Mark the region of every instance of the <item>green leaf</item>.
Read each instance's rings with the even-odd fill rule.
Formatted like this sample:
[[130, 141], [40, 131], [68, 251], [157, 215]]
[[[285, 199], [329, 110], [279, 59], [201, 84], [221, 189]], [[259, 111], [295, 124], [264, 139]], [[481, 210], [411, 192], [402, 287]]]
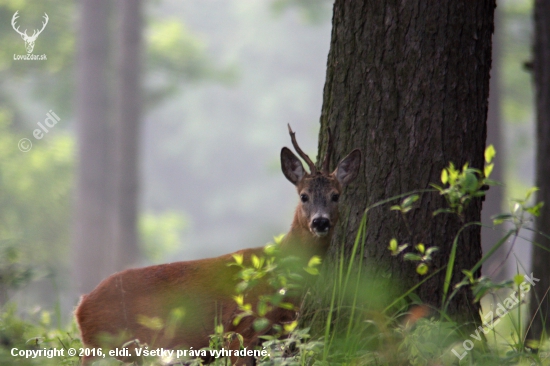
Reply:
[[461, 183], [464, 188], [466, 192], [470, 193], [475, 191], [478, 187], [478, 180], [474, 173], [469, 172], [465, 172], [464, 178]]
[[492, 160], [496, 154], [496, 151], [493, 145], [491, 143], [485, 150], [484, 156], [485, 158], [486, 163], [491, 163]]
[[425, 248], [424, 244], [420, 243], [416, 245], [416, 249], [421, 253], [424, 254], [425, 252]]
[[439, 209], [433, 212], [433, 216], [435, 216], [441, 213], [452, 213], [454, 212], [450, 209], [446, 208], [441, 208], [443, 209]]
[[269, 244], [264, 247], [264, 253], [269, 256], [273, 256], [275, 254], [276, 250], [276, 245], [272, 244]]
[[494, 225], [498, 225], [509, 219], [513, 218], [513, 215], [509, 214], [499, 214], [491, 217], [492, 220]]
[[442, 170], [441, 176], [441, 180], [443, 184], [447, 184], [449, 179], [449, 176], [446, 168]]
[[274, 240], [275, 244], [280, 244], [284, 238], [286, 234], [285, 235], [284, 233], [279, 235], [275, 237], [274, 236]]
[[397, 249], [398, 243], [396, 239], [394, 238], [393, 237], [390, 241], [390, 244], [388, 248], [390, 251], [395, 252]]
[[242, 265], [243, 261], [243, 255], [241, 254], [234, 254], [232, 255], [234, 259], [236, 264], [238, 265]]
[[256, 255], [252, 254], [251, 258], [253, 266], [255, 267], [253, 268], [259, 269], [260, 267], [260, 261], [258, 257]]
[[400, 210], [398, 211], [402, 210], [402, 207], [400, 205], [394, 205], [390, 207], [390, 210]]
[[148, 317], [144, 315], [138, 314], [137, 317], [137, 322], [141, 325], [152, 330], [157, 331], [161, 330], [164, 326], [163, 320], [157, 317]]
[[233, 297], [233, 298], [238, 305], [241, 306], [243, 305], [244, 301], [244, 297], [241, 293], [240, 295], [234, 296]]
[[408, 207], [410, 206], [419, 199], [419, 195], [415, 194], [405, 198], [402, 202], [402, 206], [404, 207]]
[[462, 273], [465, 274], [468, 279], [469, 279], [470, 283], [474, 283], [474, 277], [472, 272], [467, 270], [462, 270]]
[[529, 200], [530, 196], [535, 192], [539, 190], [539, 188], [537, 187], [533, 187], [531, 188], [526, 192], [526, 196], [525, 201]]
[[484, 184], [490, 186], [503, 186], [503, 184], [501, 182], [489, 179], [484, 179]]
[[411, 253], [406, 253], [403, 258], [406, 260], [413, 261], [421, 261], [423, 257], [417, 254]]
[[266, 302], [264, 301], [259, 301], [257, 305], [257, 312], [259, 316], [263, 317], [268, 311], [268, 306]]
[[421, 263], [417, 266], [416, 270], [418, 274], [422, 275], [426, 275], [428, 272], [428, 267], [425, 263]]
[[430, 187], [431, 186], [441, 192], [442, 190], [443, 192], [444, 188], [432, 183], [430, 183]]
[[434, 246], [435, 247], [431, 247], [426, 250], [426, 256], [431, 256], [431, 254], [439, 250], [439, 248]]
[[518, 286], [520, 286], [525, 280], [524, 276], [520, 274], [516, 274], [513, 279], [514, 283]]
[[487, 178], [488, 178], [493, 170], [494, 166], [494, 164], [492, 163], [490, 164], [485, 166], [484, 171], [484, 177]]
[[314, 267], [320, 265], [322, 261], [320, 257], [318, 256], [313, 256], [309, 261], [307, 266], [310, 267]]
[[293, 321], [293, 322], [286, 324], [284, 324], [284, 329], [285, 333], [289, 333], [291, 332], [297, 327], [298, 323], [297, 321]]
[[319, 274], [319, 270], [317, 268], [311, 267], [305, 267], [304, 270], [308, 273], [312, 275], [317, 275]]
[[533, 215], [537, 217], [540, 216], [540, 211], [544, 204], [544, 202], [540, 202], [535, 205], [531, 207], [526, 208], [525, 210]]
[[241, 293], [242, 293], [246, 290], [248, 286], [248, 282], [244, 281], [240, 281], [236, 286], [236, 287], [235, 291], [240, 294]]
[[404, 245], [400, 245], [394, 255], [396, 255], [400, 253], [408, 247], [408, 244], [402, 244]]
[[281, 308], [289, 310], [295, 310], [295, 306], [291, 303], [285, 302], [283, 302], [278, 305]]

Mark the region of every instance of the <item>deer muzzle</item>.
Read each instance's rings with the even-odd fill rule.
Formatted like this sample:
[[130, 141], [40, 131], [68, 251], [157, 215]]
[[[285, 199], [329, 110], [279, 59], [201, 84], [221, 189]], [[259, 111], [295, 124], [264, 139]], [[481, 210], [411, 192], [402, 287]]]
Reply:
[[310, 227], [312, 232], [316, 235], [321, 237], [327, 235], [329, 232], [331, 226], [331, 222], [328, 218], [320, 217], [319, 217], [312, 219]]

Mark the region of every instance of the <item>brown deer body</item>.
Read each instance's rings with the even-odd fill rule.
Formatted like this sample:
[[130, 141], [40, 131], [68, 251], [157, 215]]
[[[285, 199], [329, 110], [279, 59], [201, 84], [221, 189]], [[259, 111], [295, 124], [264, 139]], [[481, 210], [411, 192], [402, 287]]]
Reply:
[[[222, 324], [226, 332], [235, 332], [241, 334], [244, 340], [244, 346], [250, 349], [259, 344], [258, 333], [252, 328], [253, 316], [245, 317], [235, 326], [233, 321], [240, 311], [233, 297], [239, 268], [227, 266], [234, 261], [233, 254], [243, 254], [244, 264], [249, 263], [252, 255], [263, 256], [263, 247], [244, 250], [214, 258], [165, 264], [123, 271], [112, 275], [101, 282], [91, 293], [83, 296], [75, 312], [84, 345], [89, 348], [98, 348], [105, 345], [105, 335], [112, 337], [109, 345], [119, 347], [126, 342], [136, 339], [152, 348], [176, 349], [185, 348], [200, 349], [209, 345], [209, 338], [216, 324]], [[361, 160], [360, 150], [355, 150], [342, 160], [332, 174], [328, 172], [330, 148], [330, 137], [322, 172], [318, 172], [311, 160], [301, 151], [289, 126], [289, 130], [295, 150], [309, 165], [311, 173], [306, 173], [299, 159], [287, 147], [281, 150], [281, 161], [283, 173], [297, 188], [300, 199], [290, 230], [279, 245], [282, 254], [300, 252], [303, 256], [324, 255], [329, 245], [338, 216], [338, 199], [344, 186], [357, 176]], [[281, 324], [295, 319], [295, 312], [276, 308], [266, 315], [271, 324]], [[258, 297], [267, 290], [259, 286], [246, 294], [248, 302], [255, 308]], [[157, 330], [145, 325], [143, 319], [160, 318], [167, 326]], [[183, 320], [174, 327], [170, 327], [174, 309], [184, 309]], [[255, 360], [251, 357], [232, 358], [232, 362], [239, 365], [253, 365]], [[88, 363], [93, 359], [84, 357], [83, 363]], [[230, 346], [236, 348], [238, 343]]]

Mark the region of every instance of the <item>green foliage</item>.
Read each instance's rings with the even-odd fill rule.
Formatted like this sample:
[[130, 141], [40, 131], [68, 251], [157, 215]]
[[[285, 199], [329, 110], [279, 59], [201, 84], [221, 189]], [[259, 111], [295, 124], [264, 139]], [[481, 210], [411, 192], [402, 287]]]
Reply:
[[[31, 319], [25, 320], [19, 316], [18, 317], [15, 305], [11, 305], [1, 308], [0, 317], [0, 364], [5, 365], [69, 365], [76, 366], [80, 364], [79, 356], [69, 356], [67, 350], [71, 348], [79, 349], [83, 346], [77, 336], [78, 332], [75, 322], [71, 323], [66, 329], [56, 329], [51, 322], [51, 316], [49, 312], [38, 309], [27, 316]], [[15, 348], [20, 351], [33, 350], [50, 350], [55, 349], [64, 351], [64, 356], [27, 358], [19, 356], [12, 356], [11, 351]]]
[[[249, 264], [245, 263], [242, 255], [233, 255], [234, 261], [228, 265], [240, 268], [238, 275], [239, 281], [235, 289], [237, 295], [233, 297], [241, 312], [234, 318], [234, 325], [238, 324], [243, 318], [251, 316], [255, 317], [253, 325], [254, 329], [259, 332], [264, 330], [271, 324], [266, 317], [268, 313], [277, 308], [296, 311], [297, 307], [286, 299], [296, 296], [296, 290], [303, 288], [307, 278], [304, 274], [315, 275], [319, 274], [318, 267], [322, 260], [316, 256], [310, 258], [305, 267], [300, 268], [302, 261], [300, 257], [294, 256], [281, 256], [280, 245], [283, 235], [274, 238], [274, 243], [267, 245], [264, 249], [264, 256], [258, 257], [252, 253]], [[254, 288], [261, 284], [270, 286], [271, 292], [259, 294], [256, 309], [249, 303], [245, 302], [248, 293], [253, 293]], [[274, 329], [277, 335], [290, 333], [296, 326], [296, 321], [282, 326], [274, 325]]]
[[0, 284], [12, 286], [24, 279], [30, 279], [30, 268], [35, 275], [53, 273], [58, 273], [67, 263], [67, 255], [69, 244], [69, 230], [71, 197], [73, 180], [73, 141], [67, 134], [52, 132], [47, 139], [35, 142], [31, 150], [25, 153], [19, 150], [18, 143], [20, 137], [13, 132], [11, 126], [11, 115], [4, 110], [0, 110], [0, 251], [7, 253], [0, 262], [0, 272], [5, 275], [0, 279]]
[[397, 329], [403, 340], [399, 346], [399, 350], [406, 351], [407, 358], [411, 365], [418, 366], [427, 366], [433, 364], [434, 360], [442, 359], [449, 350], [449, 349], [454, 342], [459, 341], [461, 337], [457, 331], [457, 324], [453, 322], [439, 321], [434, 318], [427, 319], [421, 318], [416, 323], [412, 329], [406, 327], [402, 327]]
[[485, 155], [486, 164], [483, 172], [477, 169], [469, 167], [467, 162], [460, 172], [451, 161], [448, 167], [442, 170], [441, 177], [441, 182], [448, 187], [444, 187], [434, 184], [430, 184], [435, 188], [445, 197], [449, 207], [439, 209], [434, 212], [434, 216], [440, 213], [456, 213], [464, 223], [463, 213], [465, 208], [472, 199], [485, 196], [485, 192], [484, 187], [497, 184], [496, 182], [489, 180], [489, 176], [493, 169], [493, 165], [491, 162], [495, 155], [495, 148], [491, 145], [486, 148]]
[[191, 82], [217, 81], [227, 83], [234, 82], [237, 77], [235, 67], [218, 67], [207, 54], [205, 41], [199, 36], [190, 31], [184, 24], [177, 20], [165, 20], [161, 21], [155, 20], [150, 21], [145, 38], [147, 49], [147, 61], [146, 65], [148, 73], [146, 80], [146, 101], [150, 106], [154, 106], [178, 90], [182, 81]]

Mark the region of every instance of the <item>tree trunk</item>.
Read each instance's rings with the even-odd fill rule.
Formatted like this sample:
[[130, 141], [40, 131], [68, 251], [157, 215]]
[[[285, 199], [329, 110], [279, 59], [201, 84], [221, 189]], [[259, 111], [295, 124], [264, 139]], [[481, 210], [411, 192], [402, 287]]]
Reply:
[[114, 152], [115, 169], [113, 210], [115, 214], [113, 235], [117, 248], [115, 255], [115, 269], [120, 270], [135, 264], [139, 257], [139, 249], [137, 235], [137, 224], [139, 177], [139, 135], [142, 105], [140, 76], [141, 72], [142, 28], [141, 0], [119, 0], [117, 4], [120, 24], [117, 34], [118, 47], [116, 68], [118, 79], [117, 87], [115, 137]]
[[[502, 133], [501, 128], [502, 124], [501, 107], [501, 57], [500, 53], [501, 45], [501, 36], [503, 33], [501, 18], [501, 11], [498, 6], [495, 11], [495, 31], [493, 36], [492, 51], [492, 65], [490, 83], [489, 103], [487, 123], [487, 145], [492, 144], [495, 148], [497, 153], [493, 160], [494, 168], [490, 178], [503, 183], [503, 156], [506, 152], [502, 143]], [[484, 263], [482, 272], [484, 276], [491, 277], [493, 281], [503, 281], [510, 278], [508, 266], [505, 260], [510, 248], [509, 243], [506, 243]], [[492, 225], [491, 217], [502, 212], [503, 190], [503, 186], [493, 186], [487, 193], [481, 214], [482, 222], [487, 225]], [[483, 253], [487, 252], [501, 239], [503, 235], [500, 227], [493, 229], [486, 227], [481, 228], [482, 248]]]
[[[387, 198], [414, 190], [428, 188], [430, 183], [440, 183], [441, 170], [451, 162], [460, 167], [468, 161], [472, 167], [482, 168], [485, 143], [493, 24], [494, 0], [429, 2], [363, 1], [335, 0], [332, 37], [328, 61], [319, 144], [320, 157], [324, 154], [327, 127], [333, 131], [335, 153], [332, 160], [333, 164], [354, 148], [361, 148], [364, 155], [361, 175], [346, 189], [343, 199], [340, 225], [333, 240], [334, 246], [344, 243], [349, 248], [353, 243], [362, 214], [367, 206]], [[448, 261], [452, 242], [462, 224], [456, 216], [443, 213], [433, 218], [432, 213], [445, 205], [438, 193], [424, 194], [419, 204], [406, 216], [412, 236], [397, 211], [390, 211], [387, 204], [369, 212], [366, 243], [366, 259], [369, 266], [380, 265], [408, 288], [422, 279], [415, 271], [415, 265], [392, 257], [387, 248], [391, 238], [397, 238], [400, 244], [405, 243], [440, 247], [433, 262], [434, 268], [442, 268]], [[461, 270], [471, 268], [481, 257], [480, 227], [471, 225], [460, 236], [452, 284], [463, 278]], [[441, 306], [444, 275], [444, 270], [419, 288], [418, 293], [424, 302], [437, 306]], [[478, 305], [472, 303], [469, 289], [464, 289], [448, 308], [451, 313], [459, 312], [478, 320]], [[465, 222], [480, 221], [481, 200], [471, 203], [465, 214]]]
[[109, 186], [109, 112], [109, 91], [106, 72], [108, 66], [109, 42], [108, 24], [109, 0], [83, 0], [80, 5], [80, 29], [77, 60], [77, 115], [78, 157], [79, 163], [77, 175], [74, 232], [74, 270], [77, 289], [79, 293], [85, 293], [94, 288], [101, 280], [112, 272], [111, 262], [107, 260], [111, 242], [107, 212], [111, 200]]
[[[540, 189], [537, 193], [537, 201], [542, 201], [546, 204], [542, 208], [540, 216], [536, 220], [536, 228], [548, 235], [550, 230], [550, 108], [550, 0], [536, 0], [534, 11], [535, 22], [534, 61], [534, 81], [536, 93], [537, 137], [536, 184]], [[550, 320], [548, 319], [550, 308], [547, 291], [550, 286], [550, 252], [550, 240], [543, 235], [536, 233], [534, 237], [534, 242], [545, 247], [545, 250], [533, 245], [532, 260], [532, 270], [534, 277], [541, 279], [534, 288], [530, 304], [531, 313], [535, 318], [531, 326], [529, 334], [530, 339], [538, 339], [544, 330], [550, 329]]]

